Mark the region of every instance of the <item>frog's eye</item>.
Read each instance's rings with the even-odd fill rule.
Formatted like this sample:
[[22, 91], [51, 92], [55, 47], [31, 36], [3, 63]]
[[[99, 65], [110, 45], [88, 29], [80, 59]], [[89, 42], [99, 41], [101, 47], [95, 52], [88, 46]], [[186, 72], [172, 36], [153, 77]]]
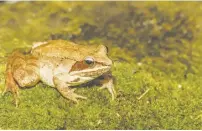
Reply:
[[91, 57], [86, 57], [84, 60], [85, 64], [90, 65], [88, 66], [93, 66], [94, 64], [95, 63], [93, 58]]

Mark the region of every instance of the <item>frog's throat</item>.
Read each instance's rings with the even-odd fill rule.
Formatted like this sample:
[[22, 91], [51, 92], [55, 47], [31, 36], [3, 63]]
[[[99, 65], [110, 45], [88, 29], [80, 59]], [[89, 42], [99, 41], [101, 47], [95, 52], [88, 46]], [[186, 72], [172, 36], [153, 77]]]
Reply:
[[111, 66], [105, 66], [97, 68], [83, 70], [81, 71], [76, 71], [70, 72], [70, 75], [75, 76], [73, 75], [77, 75], [78, 77], [78, 75], [82, 77], [95, 77], [99, 76], [103, 74], [111, 69]]

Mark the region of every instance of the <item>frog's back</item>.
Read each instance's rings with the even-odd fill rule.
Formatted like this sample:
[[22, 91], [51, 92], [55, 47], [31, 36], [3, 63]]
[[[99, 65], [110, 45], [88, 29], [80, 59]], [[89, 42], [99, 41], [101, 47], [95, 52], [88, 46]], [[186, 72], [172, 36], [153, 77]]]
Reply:
[[32, 51], [32, 55], [39, 57], [44, 56], [50, 57], [63, 58], [67, 58], [77, 60], [84, 59], [81, 57], [89, 55], [95, 52], [94, 47], [93, 48], [89, 48], [89, 46], [76, 44], [72, 42], [68, 41], [60, 40], [53, 40], [51, 41], [45, 42], [37, 46], [33, 47]]

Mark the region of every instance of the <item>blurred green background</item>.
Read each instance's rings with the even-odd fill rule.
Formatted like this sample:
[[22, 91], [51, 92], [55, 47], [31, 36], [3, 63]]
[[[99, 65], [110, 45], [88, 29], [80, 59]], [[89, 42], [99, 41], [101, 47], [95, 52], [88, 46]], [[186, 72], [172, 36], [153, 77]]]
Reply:
[[116, 85], [117, 97], [115, 101], [111, 101], [111, 95], [106, 91], [97, 91], [98, 87], [90, 88], [81, 88], [76, 91], [89, 98], [85, 101], [81, 101], [77, 105], [72, 102], [65, 99], [54, 89], [40, 83], [35, 88], [20, 90], [20, 104], [17, 109], [13, 103], [13, 96], [9, 93], [0, 97], [0, 129], [202, 129], [202, 46], [202, 2], [61, 2], [57, 2], [0, 2], [0, 93], [4, 88], [4, 76], [7, 57], [15, 48], [23, 48], [27, 49], [31, 48], [33, 42], [57, 39], [71, 40], [77, 43], [88, 44], [103, 44], [109, 47], [109, 56], [114, 62], [114, 66], [112, 72], [116, 79]]

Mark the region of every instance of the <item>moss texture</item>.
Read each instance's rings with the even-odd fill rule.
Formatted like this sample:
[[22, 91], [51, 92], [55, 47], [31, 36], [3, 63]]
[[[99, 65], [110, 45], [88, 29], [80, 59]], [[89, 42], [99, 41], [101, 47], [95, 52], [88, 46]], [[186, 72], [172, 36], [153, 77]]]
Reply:
[[11, 51], [16, 48], [22, 48], [29, 49], [32, 42], [53, 39], [63, 39], [85, 44], [104, 44], [108, 46], [110, 50], [109, 55], [114, 62], [112, 72], [116, 79], [116, 85], [117, 97], [115, 101], [111, 101], [111, 97], [107, 90], [98, 91], [96, 86], [76, 89], [76, 92], [89, 98], [76, 104], [63, 98], [58, 91], [41, 83], [32, 88], [20, 90], [20, 104], [17, 109], [13, 103], [13, 96], [9, 93], [0, 97], [0, 129], [198, 129], [202, 129], [202, 70], [201, 21], [202, 6], [201, 2], [28, 2], [6, 3], [2, 2], [0, 6], [0, 93], [4, 88], [4, 76], [6, 60]]

